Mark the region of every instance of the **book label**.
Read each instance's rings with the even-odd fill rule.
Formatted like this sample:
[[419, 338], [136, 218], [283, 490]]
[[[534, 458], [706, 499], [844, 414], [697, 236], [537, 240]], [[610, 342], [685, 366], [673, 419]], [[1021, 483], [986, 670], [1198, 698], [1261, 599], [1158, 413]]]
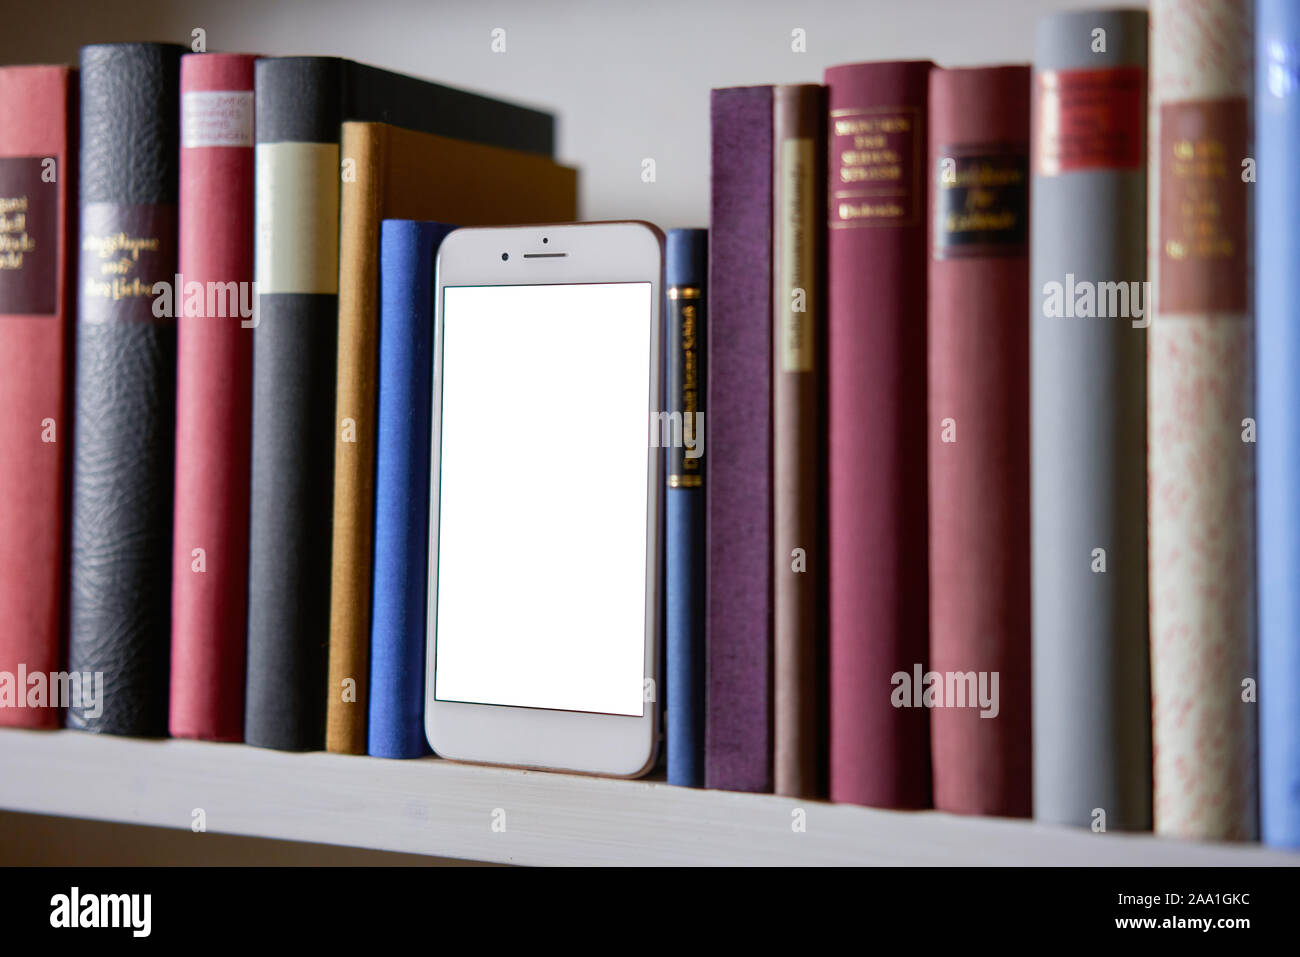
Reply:
[[675, 285], [668, 290], [671, 355], [669, 402], [670, 416], [680, 415], [682, 441], [669, 442], [668, 485], [673, 488], [697, 488], [702, 486], [702, 436], [698, 434], [702, 401], [700, 374], [704, 300], [701, 288]]
[[254, 143], [253, 109], [254, 92], [246, 91], [193, 91], [182, 94], [181, 111], [181, 145], [186, 148], [211, 147], [252, 147]]
[[1159, 307], [1163, 313], [1184, 314], [1229, 313], [1244, 314], [1248, 308], [1247, 259], [1248, 185], [1243, 181], [1241, 163], [1247, 155], [1249, 108], [1246, 98], [1207, 101], [1191, 101], [1163, 104], [1160, 111], [1159, 202], [1160, 220]]
[[1021, 256], [1026, 255], [1028, 236], [1028, 155], [1026, 146], [1008, 146], [948, 147], [940, 149], [935, 182], [934, 258], [939, 260], [970, 257]]
[[779, 268], [777, 311], [781, 318], [780, 329], [782, 368], [784, 372], [811, 372], [814, 368], [814, 334], [812, 318], [820, 304], [813, 301], [816, 284], [816, 215], [817, 151], [812, 138], [790, 138], [781, 143], [780, 207], [777, 211], [781, 257]]
[[1046, 176], [1091, 169], [1140, 169], [1144, 163], [1146, 71], [1139, 66], [1113, 69], [1042, 71], [1037, 74], [1034, 101], [1035, 173]]
[[922, 152], [918, 147], [921, 130], [917, 108], [883, 107], [867, 109], [840, 109], [831, 111], [831, 204], [829, 219], [830, 228], [885, 227], [915, 225], [919, 221], [917, 198], [920, 192]]
[[162, 283], [169, 291], [174, 277], [176, 258], [176, 206], [167, 204], [130, 205], [113, 203], [91, 203], [81, 208], [81, 241], [79, 247], [79, 278], [78, 319], [86, 323], [172, 321], [172, 309], [155, 309], [158, 298], [154, 284]]
[[259, 294], [296, 293], [336, 295], [338, 291], [340, 166], [338, 143], [281, 142], [255, 145], [256, 242], [255, 247], [255, 276]]
[[57, 308], [58, 217], [59, 187], [55, 178], [46, 172], [53, 160], [42, 157], [0, 157], [0, 315], [54, 315]]

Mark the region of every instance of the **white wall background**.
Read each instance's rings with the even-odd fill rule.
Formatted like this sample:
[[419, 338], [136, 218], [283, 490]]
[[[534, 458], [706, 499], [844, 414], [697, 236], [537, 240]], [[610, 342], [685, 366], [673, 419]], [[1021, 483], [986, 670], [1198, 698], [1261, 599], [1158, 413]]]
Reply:
[[[208, 50], [340, 55], [553, 110], [559, 118], [558, 157], [580, 168], [580, 215], [587, 219], [643, 218], [666, 228], [706, 224], [708, 207], [708, 92], [711, 87], [776, 82], [819, 82], [826, 65], [875, 59], [928, 58], [947, 66], [1029, 61], [1036, 20], [1052, 11], [1116, 5], [1106, 0], [611, 0], [143, 0], [28, 0], [17, 9], [10, 9], [0, 40], [0, 63], [76, 62], [78, 46], [94, 41], [161, 40], [189, 44], [193, 27], [206, 29]], [[648, 156], [656, 161], [657, 182], [641, 182], [641, 161]], [[806, 30], [807, 53], [791, 52], [791, 30]], [[506, 53], [491, 52], [491, 30], [506, 29]]]

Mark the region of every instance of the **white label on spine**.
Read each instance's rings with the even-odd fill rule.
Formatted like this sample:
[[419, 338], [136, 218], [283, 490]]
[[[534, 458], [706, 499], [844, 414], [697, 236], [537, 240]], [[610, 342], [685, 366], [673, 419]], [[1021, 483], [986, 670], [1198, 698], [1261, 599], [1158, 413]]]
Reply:
[[252, 147], [254, 140], [253, 112], [254, 106], [254, 95], [252, 91], [193, 91], [182, 94], [181, 114], [182, 134], [181, 142], [183, 147]]

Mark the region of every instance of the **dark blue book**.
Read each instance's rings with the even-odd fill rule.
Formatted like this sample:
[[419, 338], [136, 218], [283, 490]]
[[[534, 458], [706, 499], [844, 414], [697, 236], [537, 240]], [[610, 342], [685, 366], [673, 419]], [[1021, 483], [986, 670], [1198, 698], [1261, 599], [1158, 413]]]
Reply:
[[1260, 839], [1275, 846], [1300, 847], [1300, 590], [1295, 586], [1300, 572], [1300, 510], [1296, 490], [1300, 483], [1300, 293], [1300, 235], [1294, 224], [1300, 212], [1300, 183], [1294, 173], [1294, 158], [1300, 143], [1300, 5], [1291, 0], [1260, 0], [1256, 8], [1256, 126], [1258, 173], [1256, 189], [1257, 423], [1259, 657], [1258, 662]]
[[368, 751], [373, 756], [409, 759], [429, 753], [423, 722], [426, 621], [427, 550], [429, 505], [434, 265], [438, 246], [453, 227], [438, 223], [403, 220], [384, 220], [381, 225], [379, 259], [380, 278], [379, 345], [371, 659], [369, 698]]
[[667, 770], [669, 784], [704, 787], [705, 673], [704, 457], [705, 293], [707, 230], [679, 229], [668, 232], [665, 259], [668, 329], [668, 404], [673, 442], [667, 455], [665, 603]]

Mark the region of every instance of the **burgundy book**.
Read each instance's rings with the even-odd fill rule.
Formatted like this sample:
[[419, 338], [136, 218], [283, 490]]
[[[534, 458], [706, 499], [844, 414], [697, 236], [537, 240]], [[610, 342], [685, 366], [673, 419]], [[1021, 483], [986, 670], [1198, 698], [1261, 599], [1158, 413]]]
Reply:
[[707, 705], [705, 759], [705, 787], [769, 793], [773, 787], [771, 588], [772, 581], [771, 388], [773, 89], [769, 85], [713, 90], [711, 96], [711, 207], [708, 264], [706, 446], [709, 463], [706, 488], [706, 595]]
[[824, 76], [829, 89], [828, 326], [828, 452], [830, 795], [833, 801], [899, 808], [930, 806], [929, 718], [920, 686], [928, 655], [926, 414], [927, 174], [927, 101], [930, 61], [906, 61], [831, 67]]
[[1013, 66], [935, 70], [931, 75], [929, 110], [930, 246], [928, 351], [929, 399], [930, 670], [945, 677], [943, 706], [930, 710], [934, 807], [959, 813], [1029, 817], [1031, 811], [1029, 470], [1028, 261], [1030, 66]]
[[243, 740], [247, 594], [252, 322], [254, 156], [253, 141], [253, 55], [187, 54], [181, 61], [181, 134], [178, 268], [184, 288], [176, 290], [178, 319], [175, 492], [169, 728], [173, 736], [226, 741]]
[[772, 346], [774, 785], [777, 794], [805, 797], [824, 797], [826, 772], [825, 667], [824, 635], [826, 554], [824, 535], [825, 258], [826, 88], [812, 84], [775, 86], [773, 118], [773, 265]]
[[61, 703], [36, 695], [24, 675], [55, 672], [61, 668], [66, 544], [66, 504], [70, 440], [68, 391], [74, 297], [71, 286], [74, 225], [74, 140], [76, 72], [65, 66], [17, 66], [0, 68], [0, 673], [8, 673], [13, 700], [0, 695], [0, 725], [34, 728], [58, 727]]

